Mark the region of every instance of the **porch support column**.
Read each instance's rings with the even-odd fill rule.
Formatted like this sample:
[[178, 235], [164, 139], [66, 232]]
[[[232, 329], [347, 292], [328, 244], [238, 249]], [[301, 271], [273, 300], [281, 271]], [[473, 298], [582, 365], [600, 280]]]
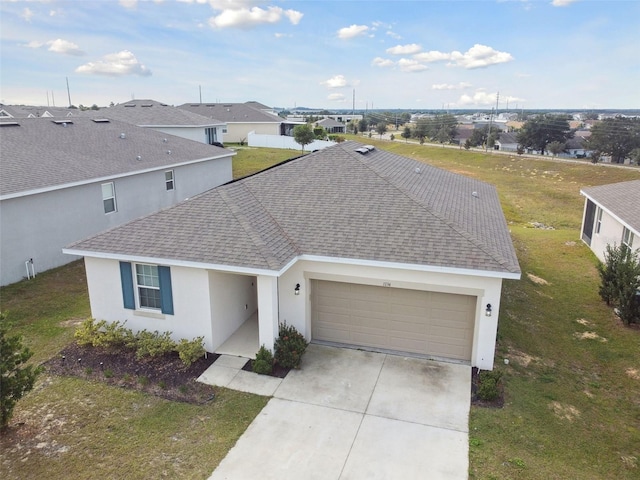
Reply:
[[265, 347], [273, 352], [275, 339], [278, 334], [278, 321], [279, 317], [278, 306], [278, 278], [273, 276], [257, 275], [257, 282], [258, 310], [259, 334], [259, 340], [260, 346], [264, 345]]

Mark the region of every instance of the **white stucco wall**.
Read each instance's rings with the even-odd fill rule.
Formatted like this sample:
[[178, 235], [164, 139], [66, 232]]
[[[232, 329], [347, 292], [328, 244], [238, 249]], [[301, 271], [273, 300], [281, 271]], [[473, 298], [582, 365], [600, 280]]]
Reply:
[[171, 266], [172, 292], [174, 307], [174, 315], [168, 315], [153, 311], [133, 310], [124, 308], [123, 304], [119, 262], [115, 260], [85, 257], [85, 262], [92, 317], [98, 320], [126, 322], [125, 326], [135, 331], [143, 330], [154, 331], [171, 331], [173, 340], [190, 339], [203, 335], [206, 351], [214, 351], [207, 270]]
[[[78, 257], [62, 254], [62, 248], [74, 242], [147, 214], [163, 209], [232, 179], [232, 156], [181, 166], [164, 168], [155, 171], [112, 179], [38, 194], [2, 200], [0, 204], [0, 278], [2, 286], [21, 280], [26, 274], [24, 262], [33, 258], [36, 272], [41, 272], [73, 261]], [[117, 211], [108, 214], [104, 213], [101, 184], [112, 180], [115, 186]], [[165, 170], [174, 169], [175, 189], [167, 192], [165, 184]]]
[[[591, 237], [591, 243], [590, 247], [600, 261], [605, 261], [604, 255], [607, 245], [612, 245], [620, 246], [622, 241], [624, 225], [604, 209], [602, 212], [600, 233], [596, 233], [597, 227], [597, 223], [594, 219], [593, 231]], [[632, 245], [632, 249], [636, 249], [640, 248], [640, 235], [636, 234]], [[595, 213], [597, 220], [597, 209]], [[583, 226], [584, 224], [584, 213], [583, 215]]]
[[[154, 130], [171, 135], [207, 144], [207, 138], [205, 129], [206, 127], [150, 127]], [[222, 127], [207, 127], [216, 129], [216, 141], [222, 143], [223, 140]]]
[[255, 132], [256, 134], [275, 135], [280, 135], [280, 124], [276, 123], [227, 123], [227, 133], [223, 134], [224, 143], [238, 143], [242, 141], [247, 141], [250, 132]]
[[[468, 275], [459, 275], [367, 266], [358, 266], [335, 263], [322, 263], [311, 261], [299, 261], [279, 278], [279, 291], [280, 321], [293, 325], [309, 340], [311, 339], [311, 316], [310, 283], [314, 279], [383, 286], [383, 283], [391, 283], [390, 288], [410, 289], [477, 296], [477, 301], [471, 364], [485, 370], [493, 369], [495, 343], [500, 305], [502, 279]], [[485, 306], [490, 303], [492, 307], [492, 317], [485, 316]], [[293, 289], [298, 282], [301, 286], [301, 294], [296, 296]]]
[[258, 310], [257, 289], [257, 281], [256, 277], [212, 271], [208, 271], [209, 292], [211, 303], [212, 352], [216, 349], [251, 316]]

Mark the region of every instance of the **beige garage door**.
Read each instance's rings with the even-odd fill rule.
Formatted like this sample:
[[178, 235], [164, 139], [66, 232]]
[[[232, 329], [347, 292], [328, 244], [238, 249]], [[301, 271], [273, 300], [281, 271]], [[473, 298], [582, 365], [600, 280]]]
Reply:
[[312, 319], [312, 337], [317, 340], [415, 353], [468, 361], [471, 357], [476, 300], [474, 296], [459, 295], [392, 288], [347, 283], [312, 280], [311, 287]]

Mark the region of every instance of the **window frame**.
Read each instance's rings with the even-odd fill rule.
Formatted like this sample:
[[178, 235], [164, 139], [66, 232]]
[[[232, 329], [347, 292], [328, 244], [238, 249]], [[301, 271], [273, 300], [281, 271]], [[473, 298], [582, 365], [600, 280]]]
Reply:
[[[105, 214], [109, 214], [114, 213], [118, 211], [117, 206], [116, 193], [115, 184], [112, 180], [112, 182], [101, 183], [101, 190], [103, 205], [103, 210]], [[111, 196], [105, 196], [105, 187], [109, 187], [111, 191]], [[112, 201], [112, 209], [108, 210], [107, 206], [107, 202], [109, 202]]]
[[[165, 174], [165, 185], [166, 191], [174, 191], [175, 189], [175, 173], [173, 169], [164, 172]], [[170, 178], [167, 178], [168, 174], [170, 174]]]
[[603, 212], [602, 208], [598, 207], [597, 208], [595, 217], [595, 233], [600, 235], [602, 223], [602, 216]]
[[[157, 312], [162, 310], [162, 298], [159, 275], [158, 265], [142, 263], [135, 263], [133, 275], [135, 297], [138, 308], [142, 310], [149, 310]], [[156, 305], [143, 304], [143, 297], [146, 304], [148, 299], [152, 299]], [[151, 279], [151, 284], [141, 283], [140, 279]], [[149, 272], [144, 272], [148, 268], [152, 270]], [[149, 292], [155, 292], [151, 297]], [[139, 271], [139, 266], [143, 270]], [[144, 295], [141, 290], [145, 291]]]
[[624, 226], [623, 226], [623, 230], [621, 243], [631, 249], [634, 241], [634, 233], [628, 227]]

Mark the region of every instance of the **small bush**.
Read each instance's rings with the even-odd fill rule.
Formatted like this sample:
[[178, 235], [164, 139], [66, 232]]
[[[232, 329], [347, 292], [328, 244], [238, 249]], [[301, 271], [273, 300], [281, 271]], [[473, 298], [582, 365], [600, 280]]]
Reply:
[[279, 336], [276, 340], [275, 345], [275, 361], [281, 366], [285, 368], [298, 368], [300, 364], [302, 356], [307, 347], [308, 343], [302, 334], [297, 331], [295, 327], [282, 323], [279, 328]]
[[119, 347], [125, 345], [127, 339], [133, 335], [131, 330], [125, 328], [119, 321], [108, 323], [101, 321], [101, 325], [94, 339], [93, 344], [94, 347], [104, 347], [108, 348], [115, 347]]
[[158, 331], [150, 332], [146, 330], [142, 330], [136, 334], [136, 358], [141, 359], [145, 357], [154, 357], [169, 353], [176, 349], [176, 344], [170, 337], [170, 332], [159, 333]]
[[74, 337], [75, 337], [79, 345], [93, 345], [95, 340], [98, 335], [100, 330], [106, 323], [105, 321], [96, 322], [93, 318], [88, 318], [78, 327], [74, 333]]
[[273, 354], [263, 344], [256, 355], [256, 358], [253, 364], [253, 371], [258, 374], [269, 375], [272, 373], [273, 367]]
[[492, 371], [481, 371], [479, 376], [477, 396], [482, 400], [489, 401], [495, 401], [500, 395], [499, 384], [503, 373], [497, 370]]
[[182, 338], [177, 344], [176, 349], [183, 364], [188, 367], [189, 366], [205, 354], [205, 350], [203, 344], [204, 337], [197, 337], [190, 341]]

